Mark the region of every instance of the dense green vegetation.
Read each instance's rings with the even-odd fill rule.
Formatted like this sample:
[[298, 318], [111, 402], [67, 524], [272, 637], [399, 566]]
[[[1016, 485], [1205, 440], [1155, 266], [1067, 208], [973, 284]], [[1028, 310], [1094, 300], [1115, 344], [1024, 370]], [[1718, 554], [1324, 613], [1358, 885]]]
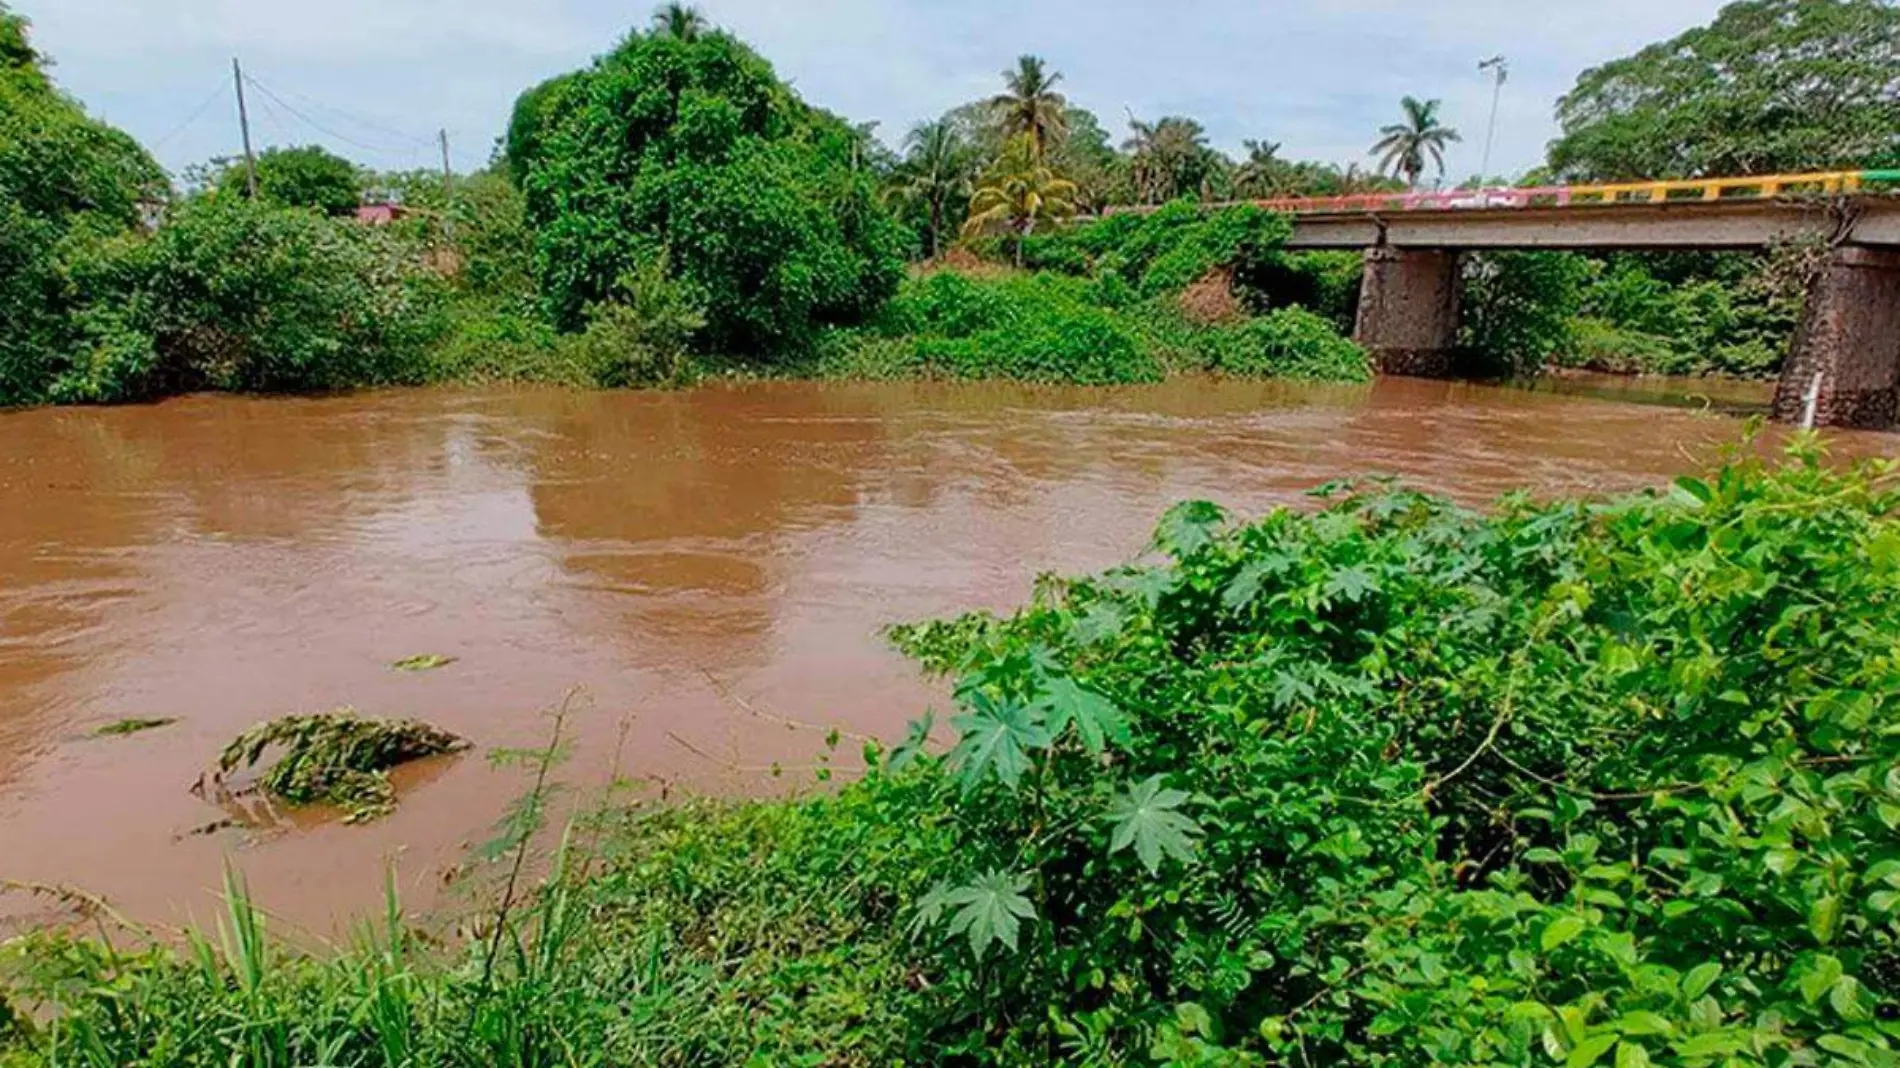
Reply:
[[1557, 108], [1563, 134], [1551, 147], [1550, 165], [1562, 177], [1605, 181], [1807, 172], [1891, 166], [1900, 156], [1900, 128], [1894, 121], [1895, 76], [1900, 67], [1900, 9], [1880, 0], [1741, 0], [1726, 6], [1712, 23], [1584, 73]]
[[1319, 507], [1240, 521], [1201, 501], [1169, 512], [1148, 558], [1094, 577], [1045, 581], [1022, 612], [897, 628], [899, 646], [954, 681], [958, 711], [946, 732], [926, 719], [854, 784], [807, 800], [609, 809], [573, 829], [549, 882], [524, 901], [512, 883], [464, 948], [442, 954], [392, 916], [354, 948], [303, 957], [267, 946], [256, 913], [239, 895], [221, 941], [142, 951], [47, 934], [12, 945], [13, 1064], [882, 1064], [1892, 1065], [1900, 1040], [1900, 684], [1892, 651], [1900, 644], [1900, 478], [1891, 462], [1839, 472], [1802, 447], [1782, 466], [1741, 460], [1659, 492], [1611, 501], [1504, 500], [1484, 515], [1381, 483], [1323, 487]]
[[705, 312], [704, 344], [714, 351], [771, 359], [807, 346], [821, 326], [858, 321], [889, 297], [901, 276], [904, 259], [896, 226], [878, 206], [873, 179], [851, 166], [860, 136], [842, 121], [806, 106], [781, 82], [766, 62], [726, 33], [693, 34], [689, 39], [661, 32], [635, 35], [579, 75], [564, 77], [535, 116], [534, 154], [514, 163], [522, 170], [528, 218], [536, 233], [535, 271], [551, 315], [564, 328], [583, 324], [588, 306], [611, 298], [624, 275], [648, 263], [664, 263], [666, 277]]
[[829, 337], [818, 364], [821, 373], [841, 377], [990, 377], [1103, 384], [1157, 381], [1171, 372], [1208, 371], [1232, 375], [1356, 381], [1370, 377], [1367, 355], [1328, 320], [1281, 297], [1317, 297], [1317, 290], [1275, 284], [1285, 279], [1302, 280], [1307, 263], [1281, 250], [1290, 228], [1285, 218], [1247, 205], [1207, 212], [1191, 201], [1179, 201], [1149, 215], [1126, 214], [1046, 233], [1009, 232], [1013, 258], [1037, 269], [1036, 274], [998, 273], [975, 277], [944, 270], [914, 278], [869, 326]]
[[[1550, 167], [1559, 179], [1591, 181], [1789, 173], [1886, 167], [1900, 160], [1900, 125], [1895, 122], [1895, 88], [1900, 76], [1900, 8], [1877, 0], [1745, 0], [1727, 5], [1711, 23], [1584, 73], [1557, 107], [1563, 134], [1550, 148]], [[1577, 289], [1556, 299], [1578, 305], [1582, 313], [1540, 350], [1520, 351], [1516, 363], [1542, 360], [1609, 370], [1678, 373], [1774, 374], [1785, 357], [1814, 250], [1792, 248], [1767, 255], [1624, 257], [1590, 263]], [[1545, 276], [1575, 270], [1546, 265]]]
[[[1121, 222], [1074, 223], [1109, 207], [1393, 190], [1443, 174], [1445, 147], [1459, 139], [1431, 99], [1403, 99], [1403, 120], [1378, 131], [1379, 173], [1281, 157], [1278, 143], [1256, 138], [1230, 159], [1191, 116], [1130, 117], [1124, 141], [1064, 92], [1062, 73], [1032, 54], [1004, 72], [1001, 90], [913, 128], [893, 153], [862, 127], [805, 104], [759, 55], [690, 8], [672, 4], [588, 66], [522, 93], [492, 169], [444, 184], [438, 174], [374, 174], [317, 146], [267, 148], [251, 168], [225, 159], [189, 169], [181, 192], [130, 138], [93, 120], [49, 82], [20, 15], [0, 13], [0, 405], [138, 399], [189, 389], [309, 390], [453, 380], [539, 380], [586, 386], [682, 383], [710, 372], [1007, 375], [1082, 382], [1135, 381], [1197, 367], [1257, 374], [1296, 365], [1323, 376], [1357, 365], [1340, 341], [1290, 313], [1246, 327], [1175, 314], [1212, 268], [1228, 270], [1243, 313], [1302, 307], [1349, 333], [1358, 273], [1349, 256], [1271, 256], [1219, 264], [1188, 252], [1150, 278], [1111, 261]], [[1585, 73], [1558, 109], [1564, 132], [1533, 182], [1876, 166], [1897, 162], [1890, 89], [1900, 74], [1900, 10], [1877, 0], [1739, 0], [1707, 25]], [[1533, 373], [1549, 365], [1676, 373], [1773, 374], [1782, 362], [1816, 249], [1761, 255], [1583, 258], [1565, 253], [1470, 257], [1467, 338], [1472, 373]], [[908, 306], [935, 281], [905, 280], [907, 258], [970, 265], [970, 256], [1092, 282], [977, 280], [1001, 311], [979, 331], [907, 333]], [[365, 196], [387, 197], [400, 207], [395, 224], [375, 232], [352, 221]]]

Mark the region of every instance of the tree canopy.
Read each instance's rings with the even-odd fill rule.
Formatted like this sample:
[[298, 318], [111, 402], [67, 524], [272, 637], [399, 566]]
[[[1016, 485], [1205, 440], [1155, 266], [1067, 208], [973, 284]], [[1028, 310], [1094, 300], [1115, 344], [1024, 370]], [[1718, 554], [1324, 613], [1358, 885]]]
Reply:
[[[257, 156], [256, 162], [257, 190], [260, 199], [275, 206], [309, 208], [327, 215], [339, 216], [353, 213], [361, 201], [361, 181], [355, 164], [318, 146], [271, 148]], [[220, 184], [223, 189], [240, 190], [244, 188], [244, 164], [240, 161], [227, 171]]]
[[137, 222], [139, 201], [164, 189], [164, 175], [148, 154], [127, 134], [90, 118], [75, 102], [56, 91], [42, 73], [42, 62], [28, 41], [26, 21], [0, 6], [0, 404], [39, 400], [84, 339], [67, 278], [71, 260], [88, 248], [132, 227]]
[[636, 33], [590, 67], [531, 90], [518, 105], [509, 137], [511, 165], [523, 178], [529, 219], [537, 233], [536, 275], [555, 320], [569, 329], [583, 323], [589, 305], [609, 298], [623, 274], [663, 258], [673, 279], [709, 310], [702, 343], [721, 352], [774, 356], [806, 345], [820, 325], [857, 320], [888, 297], [902, 275], [902, 237], [894, 221], [877, 204], [871, 176], [854, 165], [862, 150], [859, 132], [800, 101], [760, 56], [726, 33], [706, 30], [685, 41], [670, 32]]
[[1725, 7], [1712, 23], [1583, 73], [1557, 108], [1563, 135], [1551, 145], [1550, 164], [1563, 177], [1582, 180], [1632, 180], [1797, 172], [1875, 165], [1900, 147], [1900, 8], [1881, 0], [1743, 0]]

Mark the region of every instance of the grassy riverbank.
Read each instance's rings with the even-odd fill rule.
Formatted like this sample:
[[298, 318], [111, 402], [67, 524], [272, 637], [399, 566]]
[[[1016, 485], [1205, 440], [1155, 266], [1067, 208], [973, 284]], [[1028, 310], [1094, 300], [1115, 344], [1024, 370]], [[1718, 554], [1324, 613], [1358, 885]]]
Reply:
[[[445, 945], [410, 933], [397, 912], [351, 947], [310, 957], [272, 950], [240, 896], [225, 927], [177, 950], [117, 951], [101, 938], [36, 937], [6, 947], [5, 988], [16, 1011], [0, 1059], [5, 1065], [896, 1064], [1893, 1064], [1900, 1041], [1900, 489], [1892, 464], [1836, 472], [1803, 450], [1781, 465], [1738, 461], [1658, 493], [1607, 501], [1503, 501], [1483, 515], [1379, 484], [1328, 486], [1320, 508], [1241, 522], [1202, 502], [1169, 512], [1145, 561], [1097, 576], [1045, 583], [1022, 612], [897, 628], [893, 638], [927, 668], [957, 679], [957, 717], [870, 758], [862, 780], [808, 800], [604, 810], [572, 829], [554, 875]], [[504, 843], [488, 873], [505, 885], [516, 856]]]

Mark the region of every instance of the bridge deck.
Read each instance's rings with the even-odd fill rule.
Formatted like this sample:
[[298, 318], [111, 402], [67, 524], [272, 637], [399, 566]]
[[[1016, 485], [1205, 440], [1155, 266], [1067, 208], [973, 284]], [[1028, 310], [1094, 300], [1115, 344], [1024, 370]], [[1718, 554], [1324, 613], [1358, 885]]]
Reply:
[[1900, 195], [1802, 200], [1688, 200], [1656, 202], [1421, 210], [1316, 212], [1293, 215], [1294, 233], [1287, 246], [1298, 249], [1362, 249], [1383, 245], [1398, 248], [1431, 249], [1705, 250], [1762, 248], [1782, 241], [1816, 237], [1871, 247], [1900, 247]]

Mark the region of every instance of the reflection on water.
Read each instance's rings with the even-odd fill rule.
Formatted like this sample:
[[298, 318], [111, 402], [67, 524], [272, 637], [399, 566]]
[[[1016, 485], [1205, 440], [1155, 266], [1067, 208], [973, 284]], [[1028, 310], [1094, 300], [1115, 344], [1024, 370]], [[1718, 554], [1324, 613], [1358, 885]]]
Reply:
[[[696, 791], [786, 789], [742, 768], [810, 762], [817, 739], [744, 709], [888, 735], [940, 695], [879, 640], [886, 623], [1020, 602], [1038, 572], [1101, 569], [1139, 552], [1155, 516], [1182, 497], [1215, 498], [1244, 513], [1300, 501], [1304, 489], [1336, 476], [1386, 471], [1475, 503], [1522, 484], [1548, 491], [1612, 490], [1659, 482], [1738, 433], [1735, 421], [1696, 410], [1600, 401], [1572, 380], [1555, 391], [1392, 380], [1358, 388], [1185, 380], [1104, 392], [1011, 386], [768, 384], [677, 393], [399, 392], [316, 400], [193, 397], [148, 407], [0, 414], [0, 876], [85, 885], [160, 920], [208, 913], [223, 855], [234, 850], [263, 901], [315, 926], [375, 900], [383, 859], [397, 857], [409, 901], [420, 905], [497, 815], [516, 783], [476, 758], [405, 776], [404, 802], [392, 818], [366, 828], [315, 825], [247, 846], [240, 836], [189, 834], [220, 815], [184, 788], [234, 733], [263, 717], [342, 706], [430, 720], [491, 747], [533, 744], [569, 688], [586, 688], [569, 775], [581, 786], [606, 778], [620, 737], [619, 770]], [[127, 738], [91, 739], [94, 726], [129, 715], [179, 717], [177, 725]], [[390, 661], [425, 652], [460, 658], [440, 672], [394, 673]], [[1849, 450], [1884, 451], [1888, 438], [1842, 438]]]

